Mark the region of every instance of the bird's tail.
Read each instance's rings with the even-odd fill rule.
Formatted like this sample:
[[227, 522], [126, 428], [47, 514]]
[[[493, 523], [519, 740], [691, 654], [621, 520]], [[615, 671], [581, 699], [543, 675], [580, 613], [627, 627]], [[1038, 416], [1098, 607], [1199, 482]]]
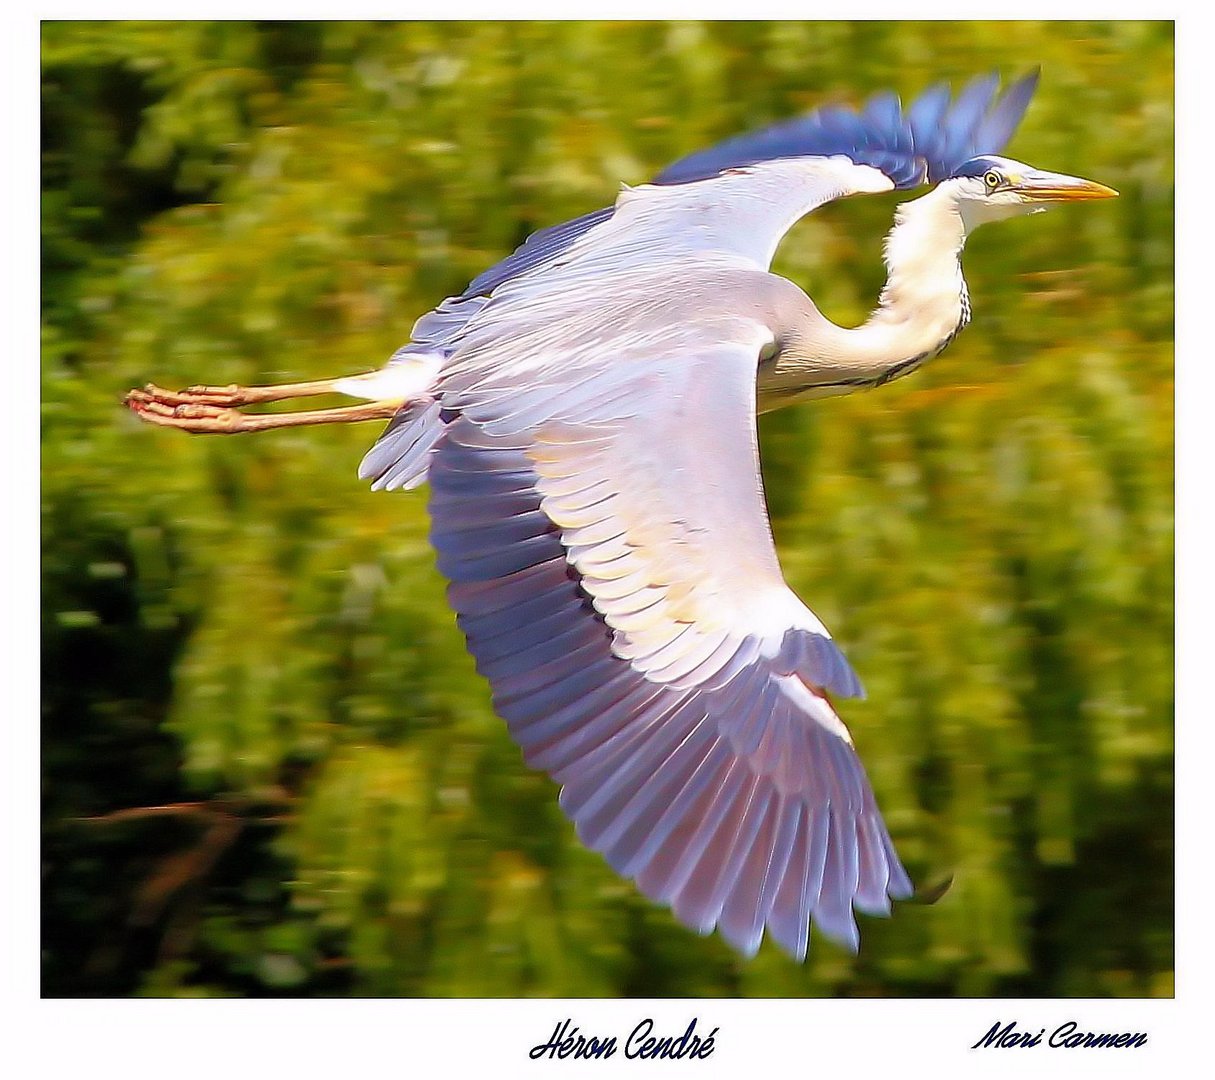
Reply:
[[432, 451], [439, 439], [445, 426], [439, 401], [429, 395], [405, 404], [393, 418], [384, 432], [364, 457], [359, 468], [359, 478], [372, 479], [372, 490], [410, 490], [426, 481]]
[[443, 361], [442, 353], [410, 344], [397, 351], [384, 367], [368, 373], [337, 380], [333, 385], [338, 392], [375, 401], [401, 401], [401, 406], [384, 432], [365, 456], [359, 467], [360, 478], [373, 480], [373, 490], [411, 489], [425, 481], [431, 451], [444, 426], [440, 418], [440, 407], [432, 391]]

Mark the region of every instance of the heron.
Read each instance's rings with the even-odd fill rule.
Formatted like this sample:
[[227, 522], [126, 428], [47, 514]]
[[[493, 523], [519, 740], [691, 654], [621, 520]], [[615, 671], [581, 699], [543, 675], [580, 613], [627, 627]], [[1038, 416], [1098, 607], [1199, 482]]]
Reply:
[[[429, 481], [430, 538], [467, 646], [526, 762], [560, 784], [559, 802], [584, 843], [700, 935], [717, 930], [742, 956], [753, 957], [766, 933], [799, 962], [807, 956], [811, 928], [855, 952], [860, 946], [855, 912], [883, 916], [914, 893], [835, 700], [863, 695], [860, 681], [826, 627], [783, 580], [766, 509], [757, 443], [757, 413], [873, 387], [907, 376], [944, 349], [972, 317], [960, 257], [976, 227], [1067, 202], [1112, 198], [1109, 186], [1000, 157], [1028, 106], [1039, 78], [1036, 70], [1004, 86], [996, 74], [973, 78], [955, 97], [947, 84], [933, 85], [904, 109], [894, 92], [878, 93], [858, 110], [833, 105], [691, 154], [640, 186], [623, 187], [613, 205], [543, 230], [416, 322], [410, 341], [377, 370], [340, 378], [272, 386], [196, 386], [174, 393], [151, 384], [126, 396], [130, 409], [151, 424], [197, 433], [231, 433], [374, 419], [390, 421], [358, 469], [375, 490], [407, 490]], [[874, 311], [860, 327], [829, 321], [801, 287], [769, 270], [778, 243], [796, 221], [833, 199], [922, 188], [928, 192], [898, 205], [883, 249], [887, 276]], [[359, 405], [269, 414], [243, 413], [244, 406], [331, 393], [357, 398]]]

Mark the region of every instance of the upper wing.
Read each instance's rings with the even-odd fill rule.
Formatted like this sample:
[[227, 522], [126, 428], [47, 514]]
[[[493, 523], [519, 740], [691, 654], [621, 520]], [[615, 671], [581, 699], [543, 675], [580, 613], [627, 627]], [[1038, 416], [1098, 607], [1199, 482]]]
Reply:
[[673, 341], [647, 359], [622, 357], [585, 384], [550, 368], [551, 395], [539, 377], [509, 400], [490, 392], [491, 373], [446, 387], [443, 406], [459, 414], [442, 432], [431, 468], [432, 539], [468, 644], [526, 758], [563, 784], [561, 803], [586, 842], [689, 926], [706, 933], [716, 925], [745, 954], [756, 951], [765, 927], [795, 957], [805, 956], [811, 916], [823, 932], [855, 948], [859, 939], [851, 908], [880, 913], [911, 892], [848, 734], [824, 693], [858, 694], [860, 685], [823, 626], [786, 586], [779, 569], [762, 496], [753, 416], [758, 335], [754, 327], [709, 342]]
[[[971, 156], [1002, 151], [1020, 120], [1037, 86], [1037, 70], [1010, 84], [1001, 94], [997, 94], [998, 80], [994, 74], [973, 78], [954, 100], [947, 84], [939, 84], [922, 93], [904, 112], [895, 93], [875, 94], [860, 113], [841, 107], [822, 107], [804, 116], [737, 137], [682, 158], [659, 173], [654, 184], [683, 184], [717, 176], [726, 170], [779, 159], [844, 156], [855, 164], [873, 167], [891, 180], [891, 186], [902, 189], [940, 181]], [[612, 217], [613, 208], [605, 208], [534, 233], [515, 252], [474, 279], [459, 300], [490, 295], [500, 284], [558, 258], [571, 244]]]
[[[564, 293], [584, 279], [596, 284], [641, 270], [652, 271], [656, 263], [693, 256], [718, 256], [718, 263], [766, 271], [784, 234], [802, 217], [829, 201], [849, 195], [893, 191], [893, 182], [879, 170], [839, 156], [786, 158], [732, 168], [700, 182], [676, 185], [642, 185], [621, 190], [610, 217], [577, 238], [547, 262], [499, 284], [488, 303], [501, 308], [509, 299], [549, 289]], [[417, 326], [423, 331], [429, 327], [425, 317]]]

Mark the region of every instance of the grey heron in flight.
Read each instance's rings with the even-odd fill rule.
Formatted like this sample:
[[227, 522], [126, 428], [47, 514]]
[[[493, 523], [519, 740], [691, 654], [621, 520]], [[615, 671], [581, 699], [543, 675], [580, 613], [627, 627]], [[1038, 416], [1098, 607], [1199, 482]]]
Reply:
[[[614, 205], [542, 231], [417, 322], [410, 341], [378, 371], [339, 379], [264, 387], [195, 387], [175, 393], [152, 386], [128, 394], [128, 405], [145, 421], [186, 431], [223, 433], [379, 418], [391, 420], [359, 468], [376, 490], [409, 489], [429, 480], [433, 545], [467, 644], [526, 760], [561, 785], [560, 802], [584, 842], [700, 934], [717, 929], [745, 956], [756, 953], [766, 929], [794, 958], [805, 958], [811, 926], [856, 951], [860, 940], [853, 909], [879, 915], [913, 893], [848, 732], [830, 696], [859, 696], [862, 685], [821, 621], [790, 591], [781, 574], [765, 507], [757, 448], [756, 412], [881, 384], [908, 374], [947, 345], [971, 317], [959, 257], [973, 228], [1063, 202], [1113, 197], [1111, 188], [998, 156], [1030, 103], [1036, 72], [998, 92], [996, 76], [976, 78], [956, 97], [937, 85], [904, 110], [895, 94], [878, 94], [859, 112], [830, 107], [691, 155], [643, 186], [624, 188]], [[828, 321], [800, 287], [768, 270], [779, 241], [800, 217], [839, 197], [925, 186], [928, 194], [900, 205], [885, 244], [887, 279], [875, 311], [861, 327], [845, 328]], [[240, 406], [334, 392], [364, 399], [363, 405], [250, 416]]]

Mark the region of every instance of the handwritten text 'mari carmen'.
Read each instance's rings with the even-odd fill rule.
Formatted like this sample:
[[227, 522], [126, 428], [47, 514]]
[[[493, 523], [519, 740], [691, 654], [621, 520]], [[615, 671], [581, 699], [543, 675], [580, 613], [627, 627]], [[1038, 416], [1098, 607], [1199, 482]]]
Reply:
[[1147, 1044], [1147, 1033], [1099, 1033], [1080, 1030], [1075, 1021], [1069, 1021], [1057, 1027], [1047, 1036], [1045, 1027], [1035, 1033], [1030, 1030], [1018, 1030], [1015, 1019], [1001, 1027], [999, 1020], [973, 1045], [971, 1049], [990, 1048], [1006, 1049], [1017, 1048], [1031, 1048], [1043, 1045], [1052, 1048], [1074, 1049], [1137, 1048]]
[[[677, 1036], [659, 1036], [654, 1034], [654, 1021], [647, 1018], [636, 1025], [624, 1041], [623, 1052], [625, 1057], [631, 1059], [706, 1059], [714, 1052], [716, 1035], [719, 1029], [715, 1027], [703, 1037], [696, 1033], [697, 1020], [693, 1018], [683, 1033]], [[583, 1058], [596, 1059], [613, 1057], [617, 1051], [617, 1037], [611, 1036], [582, 1035], [570, 1018], [556, 1024], [550, 1040], [532, 1047], [529, 1053], [530, 1059], [551, 1058]]]

